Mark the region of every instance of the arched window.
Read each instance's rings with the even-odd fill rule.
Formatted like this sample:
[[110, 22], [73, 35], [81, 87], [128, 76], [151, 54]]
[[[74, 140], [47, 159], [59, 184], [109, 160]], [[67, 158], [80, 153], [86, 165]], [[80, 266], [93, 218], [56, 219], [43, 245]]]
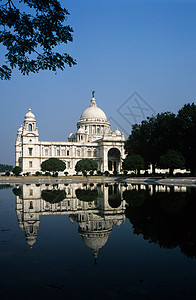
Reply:
[[32, 131], [32, 124], [29, 124], [28, 128], [30, 128], [27, 130]]

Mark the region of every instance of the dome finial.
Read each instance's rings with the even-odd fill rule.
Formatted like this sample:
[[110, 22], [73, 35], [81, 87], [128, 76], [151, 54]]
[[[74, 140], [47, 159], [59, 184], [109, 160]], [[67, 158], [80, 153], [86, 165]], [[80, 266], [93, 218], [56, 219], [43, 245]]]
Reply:
[[95, 93], [94, 89], [92, 92], [92, 97], [90, 105], [90, 107], [97, 107], [96, 102], [94, 97]]

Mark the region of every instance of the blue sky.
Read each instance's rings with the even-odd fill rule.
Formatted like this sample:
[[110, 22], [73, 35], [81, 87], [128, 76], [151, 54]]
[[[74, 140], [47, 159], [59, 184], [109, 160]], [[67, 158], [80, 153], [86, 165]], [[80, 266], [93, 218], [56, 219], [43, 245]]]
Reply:
[[[76, 130], [76, 123], [79, 119], [82, 112], [89, 105], [92, 90], [96, 91], [95, 96], [98, 106], [103, 109], [114, 128], [118, 124], [121, 130], [130, 133], [132, 120], [128, 123], [123, 117], [123, 113], [129, 118], [125, 111], [119, 115], [119, 108], [125, 104], [124, 108], [134, 103], [133, 93], [137, 91], [137, 99], [142, 105], [147, 107], [146, 114], [170, 111], [175, 113], [186, 103], [195, 102], [196, 88], [196, 1], [166, 0], [81, 0], [60, 1], [68, 9], [70, 13], [67, 23], [74, 28], [73, 43], [60, 47], [63, 52], [67, 52], [77, 60], [77, 66], [53, 73], [45, 71], [27, 76], [22, 76], [16, 69], [10, 81], [0, 81], [1, 116], [0, 121], [0, 163], [14, 164], [14, 147], [17, 130], [24, 121], [24, 117], [30, 107], [35, 115], [40, 136], [40, 140], [65, 141], [70, 132]], [[0, 57], [0, 64], [4, 59]], [[142, 120], [138, 118], [138, 122]]]

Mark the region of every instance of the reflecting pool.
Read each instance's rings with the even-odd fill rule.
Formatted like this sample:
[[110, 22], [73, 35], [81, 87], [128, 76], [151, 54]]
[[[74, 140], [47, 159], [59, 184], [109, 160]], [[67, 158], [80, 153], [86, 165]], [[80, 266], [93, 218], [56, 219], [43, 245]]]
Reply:
[[1, 299], [12, 299], [17, 296], [21, 299], [196, 299], [196, 199], [196, 189], [181, 186], [143, 185], [120, 183], [104, 183], [74, 184], [29, 184], [13, 186], [0, 185], [0, 281]]

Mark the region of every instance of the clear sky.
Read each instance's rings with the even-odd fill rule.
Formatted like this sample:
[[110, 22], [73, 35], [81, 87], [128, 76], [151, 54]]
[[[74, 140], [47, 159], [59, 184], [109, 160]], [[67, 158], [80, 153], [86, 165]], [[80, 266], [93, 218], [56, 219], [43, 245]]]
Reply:
[[[77, 60], [77, 66], [54, 73], [46, 70], [29, 76], [22, 76], [18, 71], [14, 71], [11, 81], [0, 81], [1, 116], [0, 121], [0, 163], [14, 164], [14, 147], [17, 130], [24, 121], [24, 117], [30, 107], [35, 115], [40, 136], [40, 140], [55, 141], [65, 141], [70, 132], [76, 130], [76, 124], [83, 110], [89, 106], [92, 90], [96, 90], [95, 97], [98, 105], [106, 114], [111, 121], [114, 130], [117, 125], [128, 134], [135, 119], [130, 115], [130, 108], [139, 105], [144, 107], [143, 113], [144, 117], [153, 113], [168, 111], [176, 113], [185, 103], [195, 102], [196, 90], [196, 1], [185, 0], [78, 0], [61, 0], [62, 5], [68, 9], [70, 13], [67, 23], [74, 28], [73, 43], [63, 46], [63, 52], [67, 52]], [[141, 121], [141, 117], [137, 117], [137, 122]], [[0, 56], [0, 64], [3, 60]]]

